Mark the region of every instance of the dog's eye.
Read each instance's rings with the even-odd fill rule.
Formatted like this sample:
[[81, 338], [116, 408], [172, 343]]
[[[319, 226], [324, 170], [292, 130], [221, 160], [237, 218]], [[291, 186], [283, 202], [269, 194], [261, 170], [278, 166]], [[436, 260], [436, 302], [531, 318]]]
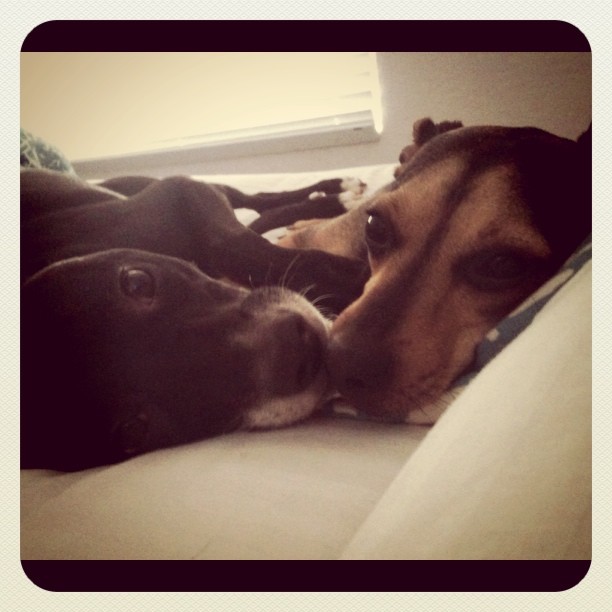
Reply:
[[141, 453], [145, 443], [149, 428], [149, 419], [147, 415], [143, 413], [139, 414], [119, 424], [115, 431], [115, 442], [121, 455], [131, 456]]
[[390, 247], [393, 241], [393, 234], [392, 229], [388, 222], [379, 214], [372, 211], [367, 220], [365, 233], [367, 246], [373, 254], [378, 254]]
[[483, 289], [494, 289], [513, 284], [523, 279], [530, 271], [529, 261], [520, 255], [509, 252], [496, 252], [498, 253], [483, 254], [476, 257], [470, 262], [466, 269], [473, 284]]
[[130, 297], [141, 300], [152, 300], [156, 291], [155, 282], [151, 274], [141, 269], [133, 268], [129, 269], [123, 269], [121, 272], [120, 282], [123, 292]]

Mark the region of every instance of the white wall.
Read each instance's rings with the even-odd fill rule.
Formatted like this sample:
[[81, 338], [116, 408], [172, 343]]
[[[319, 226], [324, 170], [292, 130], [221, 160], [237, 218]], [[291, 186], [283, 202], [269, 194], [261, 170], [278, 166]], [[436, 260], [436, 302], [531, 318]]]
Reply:
[[[591, 118], [591, 53], [384, 53], [381, 68], [384, 89], [388, 93], [386, 107], [391, 137], [415, 118], [430, 115], [434, 120], [459, 119], [468, 124], [534, 125], [566, 137], [575, 138], [587, 128]], [[405, 131], [389, 144], [394, 149], [403, 142]]]
[[[76, 169], [86, 178], [135, 173], [161, 176], [179, 173], [195, 174], [305, 171], [392, 162], [411, 137], [411, 124], [420, 117], [431, 116], [435, 121], [460, 119], [467, 125], [479, 124], [532, 125], [569, 138], [576, 138], [591, 122], [591, 53], [422, 53], [384, 52], [379, 54], [379, 67], [383, 97], [385, 127], [379, 142], [229, 159], [199, 161], [197, 152], [154, 158], [149, 156], [107, 167], [103, 171], [90, 164], [79, 164]], [[62, 73], [56, 66], [51, 74], [34, 61], [22, 62], [22, 126], [46, 138], [68, 152], [70, 139], [83, 138], [84, 128], [72, 129], [75, 116], [62, 116], [62, 108], [71, 109], [69, 104], [62, 104], [62, 96], [74, 96], [80, 85], [88, 82], [83, 72]], [[94, 112], [85, 105], [78, 119], [103, 127], [108, 138], [118, 131], [117, 117], [104, 115], [103, 87], [97, 93], [102, 97]], [[146, 83], [134, 75], [121, 75], [132, 80], [135, 91], [146, 91]], [[53, 111], [39, 101], [45, 98], [54, 100]], [[116, 73], [105, 78], [110, 82], [119, 77]], [[39, 85], [45, 79], [47, 91]]]

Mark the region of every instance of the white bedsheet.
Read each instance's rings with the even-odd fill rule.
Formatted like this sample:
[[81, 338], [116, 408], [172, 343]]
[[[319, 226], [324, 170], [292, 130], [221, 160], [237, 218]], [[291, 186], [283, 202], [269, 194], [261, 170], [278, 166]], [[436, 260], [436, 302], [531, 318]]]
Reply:
[[436, 425], [391, 486], [343, 554], [342, 559], [565, 559], [588, 560], [591, 556], [591, 267], [590, 263], [550, 301], [530, 326], [482, 371]]
[[178, 448], [151, 453], [111, 467], [70, 474], [33, 470], [22, 472], [22, 500], [21, 543], [23, 559], [336, 559], [425, 434], [428, 427], [394, 426], [329, 417], [277, 431], [233, 434]]

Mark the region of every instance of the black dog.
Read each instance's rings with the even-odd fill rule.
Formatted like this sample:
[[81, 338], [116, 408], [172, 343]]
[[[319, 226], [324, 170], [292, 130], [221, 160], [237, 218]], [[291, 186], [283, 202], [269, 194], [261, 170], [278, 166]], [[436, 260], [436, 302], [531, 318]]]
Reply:
[[[327, 325], [316, 309], [287, 286], [325, 302], [330, 310], [339, 310], [359, 295], [367, 274], [362, 263], [316, 251], [294, 251], [275, 247], [237, 221], [230, 206], [258, 206], [261, 212], [286, 203], [291, 194], [247, 196], [231, 189], [176, 177], [159, 181], [122, 181], [124, 196], [107, 187], [121, 188], [117, 180], [100, 189], [59, 173], [37, 170], [22, 171], [22, 295], [21, 318], [22, 350], [22, 466], [72, 470], [115, 462], [136, 454], [242, 428], [277, 427], [305, 417], [315, 409], [327, 390], [327, 377], [323, 362]], [[314, 185], [308, 192], [337, 189], [341, 182]], [[262, 288], [251, 290], [236, 285]]]
[[[279, 284], [298, 291], [333, 312], [339, 312], [359, 295], [368, 276], [367, 266], [363, 262], [335, 256], [315, 250], [303, 251], [276, 247], [237, 220], [232, 208], [247, 207], [267, 214], [290, 203], [298, 204], [307, 198], [307, 193], [340, 191], [343, 181], [339, 179], [328, 180], [299, 191], [249, 196], [229, 187], [202, 183], [181, 176], [160, 180], [132, 177], [112, 180], [95, 187], [70, 176], [50, 171], [28, 169], [21, 172], [21, 281], [48, 265], [60, 260], [113, 248], [132, 248], [176, 257], [193, 262], [203, 271], [214, 278], [225, 278], [247, 287], [254, 287]], [[332, 198], [323, 198], [328, 205]]]

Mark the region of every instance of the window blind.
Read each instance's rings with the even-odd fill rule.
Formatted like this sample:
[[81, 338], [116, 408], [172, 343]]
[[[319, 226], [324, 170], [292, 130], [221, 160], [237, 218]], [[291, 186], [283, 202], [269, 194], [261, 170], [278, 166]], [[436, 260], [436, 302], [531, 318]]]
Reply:
[[145, 144], [147, 149], [162, 149], [198, 145], [210, 146], [297, 136], [304, 134], [354, 132], [357, 139], [368, 140], [376, 138], [382, 131], [381, 97], [375, 53], [339, 53], [211, 53], [202, 59], [201, 114], [189, 127], [189, 131], [168, 138], [154, 139]]
[[378, 77], [376, 53], [366, 52], [105, 52], [63, 53], [21, 52], [21, 126], [61, 149], [81, 170], [106, 168], [113, 173], [125, 171], [126, 163], [166, 165], [180, 165], [195, 160], [202, 161], [280, 153], [378, 140], [382, 128], [381, 94]]

